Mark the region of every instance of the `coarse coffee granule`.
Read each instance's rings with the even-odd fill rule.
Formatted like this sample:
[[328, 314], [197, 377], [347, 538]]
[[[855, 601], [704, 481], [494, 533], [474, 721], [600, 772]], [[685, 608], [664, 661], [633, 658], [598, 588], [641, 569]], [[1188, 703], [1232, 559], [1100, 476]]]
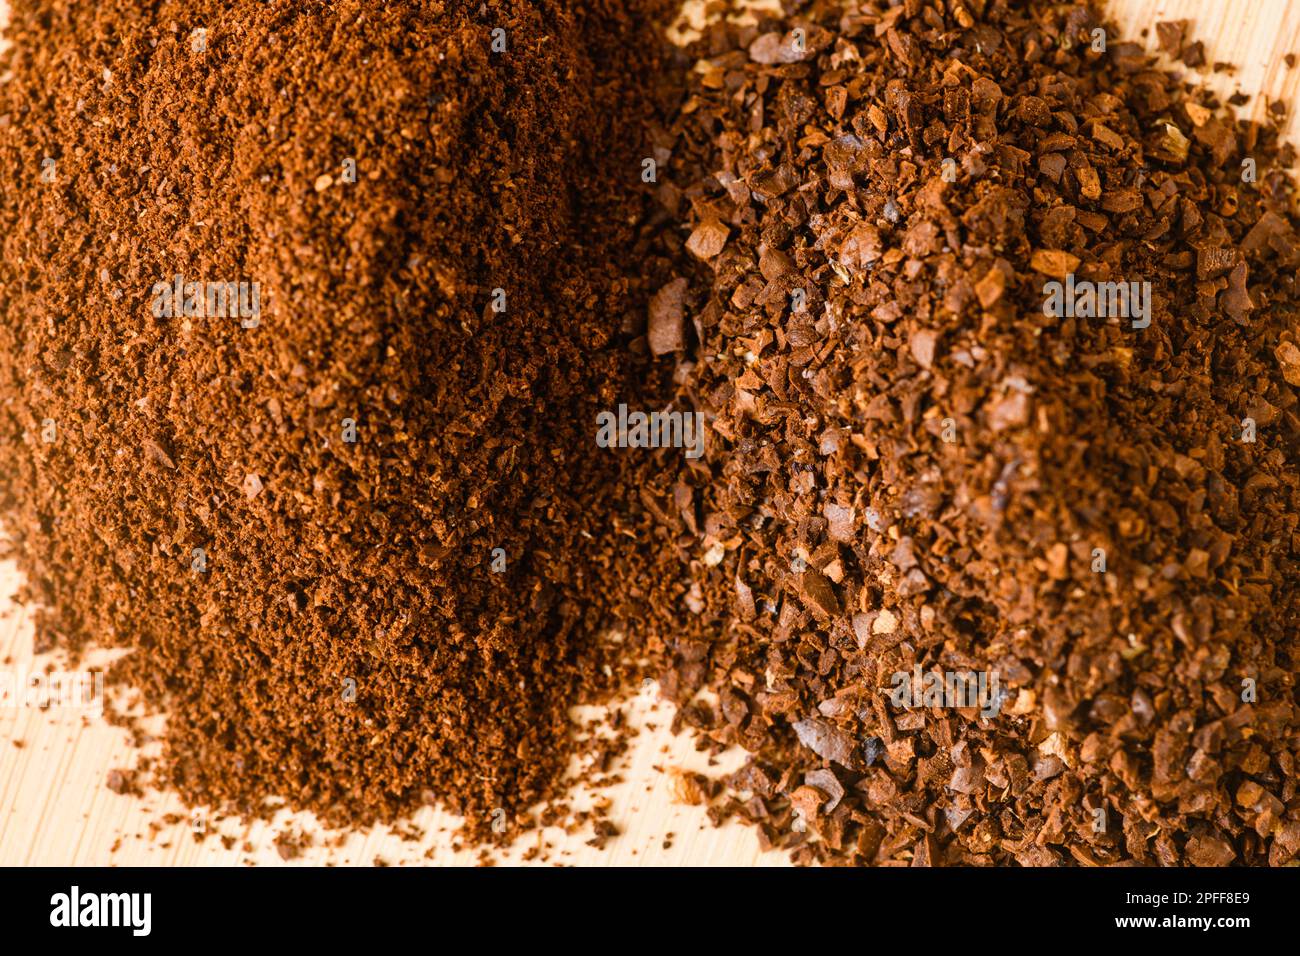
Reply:
[[1295, 679], [1300, 637], [1300, 301], [1292, 152], [1271, 129], [1235, 120], [1211, 95], [1161, 68], [1090, 7], [1030, 2], [814, 2], [746, 27], [722, 20], [690, 49], [698, 61], [677, 125], [668, 201], [682, 206], [684, 248], [696, 262], [675, 288], [698, 334], [682, 395], [711, 418], [710, 455], [654, 480], [673, 532], [647, 613], [657, 619], [668, 653], [662, 684], [703, 743], [751, 752], [715, 818], [741, 817], [798, 860], [896, 865], [1291, 864], [1300, 850]]
[[595, 454], [591, 424], [597, 412], [637, 395], [650, 270], [629, 271], [650, 195], [643, 173], [662, 49], [652, 21], [662, 4], [615, 0], [165, 2], [16, 3], [0, 97], [0, 157], [14, 182], [2, 192], [0, 281], [0, 477], [5, 515], [39, 606], [38, 645], [77, 651], [93, 643], [131, 650], [109, 675], [168, 716], [159, 778], [192, 804], [256, 815], [273, 795], [341, 826], [390, 819], [432, 801], [465, 815], [471, 835], [506, 838], [533, 803], [558, 796], [576, 747], [569, 707], [608, 696], [628, 671], [608, 641], [610, 553], [631, 521], [620, 457]]

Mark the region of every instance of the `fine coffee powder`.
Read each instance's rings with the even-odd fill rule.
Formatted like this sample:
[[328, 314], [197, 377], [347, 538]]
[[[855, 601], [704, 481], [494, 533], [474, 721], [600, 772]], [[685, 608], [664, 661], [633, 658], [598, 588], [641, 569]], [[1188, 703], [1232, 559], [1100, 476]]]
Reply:
[[1288, 864], [1300, 850], [1295, 683], [1300, 615], [1297, 239], [1291, 161], [1272, 131], [1232, 120], [1205, 92], [1192, 93], [1082, 5], [906, 2], [798, 4], [796, 15], [743, 28], [720, 22], [702, 40], [674, 147], [673, 189], [689, 202], [687, 250], [700, 264], [684, 297], [703, 340], [685, 394], [713, 420], [708, 468], [686, 467], [665, 494], [690, 564], [655, 602], [672, 655], [663, 683], [689, 725], [717, 746], [743, 745], [754, 757], [732, 780], [734, 812], [799, 860], [891, 864]]
[[466, 816], [470, 830], [508, 837], [518, 812], [557, 794], [575, 746], [568, 709], [618, 687], [625, 669], [604, 640], [610, 555], [627, 531], [620, 458], [594, 454], [591, 423], [599, 411], [636, 395], [630, 332], [644, 323], [643, 275], [627, 272], [650, 193], [641, 173], [658, 59], [664, 51], [650, 20], [654, 4], [630, 2], [250, 2], [14, 4], [10, 81], [0, 88], [0, 155], [18, 180], [3, 198], [0, 460], [7, 520], [42, 612], [39, 642], [75, 651], [93, 642], [133, 650], [109, 675], [168, 716], [161, 780], [191, 803], [252, 815], [273, 795], [340, 825], [389, 819], [435, 800]]

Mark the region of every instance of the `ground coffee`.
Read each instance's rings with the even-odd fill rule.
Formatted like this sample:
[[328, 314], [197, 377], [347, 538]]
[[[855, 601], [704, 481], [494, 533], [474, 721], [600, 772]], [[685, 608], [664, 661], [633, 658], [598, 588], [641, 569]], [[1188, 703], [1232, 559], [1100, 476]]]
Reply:
[[[718, 801], [708, 781], [691, 780], [689, 801], [747, 821], [797, 860], [889, 864], [1289, 863], [1300, 849], [1294, 688], [1300, 508], [1296, 246], [1289, 150], [1156, 66], [1087, 8], [1025, 2], [792, 3], [785, 18], [714, 26], [699, 43], [672, 135], [645, 137], [672, 91], [647, 5], [615, 2], [351, 3], [17, 5], [11, 80], [0, 88], [0, 154], [27, 178], [1, 202], [0, 492], [42, 615], [40, 641], [74, 651], [94, 642], [134, 649], [114, 673], [169, 717], [162, 780], [192, 802], [256, 815], [274, 794], [340, 825], [395, 818], [429, 800], [466, 812], [473, 837], [508, 838], [533, 802], [560, 796], [576, 744], [568, 705], [605, 698], [626, 682], [644, 651], [662, 665], [661, 686], [705, 747], [744, 746], [753, 756]], [[623, 405], [706, 413], [706, 451], [597, 447], [596, 417]], [[1198, 58], [1180, 25], [1160, 34], [1189, 64]], [[671, 375], [677, 403], [655, 400]]]
[[0, 204], [4, 251], [0, 273], [0, 471], [6, 514], [41, 614], [38, 641], [75, 651], [92, 642], [134, 650], [109, 677], [168, 714], [163, 780], [190, 802], [251, 815], [275, 794], [338, 825], [392, 818], [434, 800], [464, 814], [478, 836], [507, 837], [524, 808], [558, 794], [575, 745], [568, 708], [618, 687], [626, 668], [600, 635], [608, 617], [608, 564], [627, 521], [619, 456], [596, 454], [591, 425], [598, 411], [636, 394], [634, 339], [646, 313], [633, 243], [646, 212], [645, 135], [662, 48], [651, 25], [653, 2], [259, 2], [14, 4], [10, 80], [0, 88], [0, 155], [18, 180]]
[[701, 264], [682, 293], [701, 342], [683, 396], [712, 419], [711, 454], [659, 485], [676, 534], [664, 562], [686, 561], [654, 601], [672, 659], [662, 684], [703, 739], [752, 752], [719, 816], [737, 814], [798, 859], [886, 864], [1287, 864], [1300, 850], [1295, 681], [1300, 594], [1297, 242], [1290, 150], [1156, 65], [1087, 7], [1039, 3], [901, 1], [790, 4], [791, 15], [744, 28], [720, 21], [696, 46], [690, 93], [678, 123], [668, 201], [690, 221], [684, 249]]

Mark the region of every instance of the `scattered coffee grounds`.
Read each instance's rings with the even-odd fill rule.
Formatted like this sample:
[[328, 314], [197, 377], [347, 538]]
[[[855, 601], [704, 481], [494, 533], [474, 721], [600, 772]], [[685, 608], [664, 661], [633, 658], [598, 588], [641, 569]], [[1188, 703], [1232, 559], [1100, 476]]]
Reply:
[[285, 861], [294, 860], [301, 856], [303, 850], [311, 847], [314, 841], [310, 834], [306, 834], [294, 829], [287, 829], [279, 832], [274, 839], [273, 844], [280, 858]]
[[1197, 40], [1196, 42], [1185, 46], [1179, 58], [1182, 63], [1191, 68], [1195, 69], [1204, 67], [1207, 61], [1205, 54], [1203, 42]]
[[[667, 201], [682, 208], [681, 246], [699, 263], [675, 291], [700, 338], [682, 395], [710, 418], [709, 455], [656, 480], [673, 532], [651, 601], [671, 659], [661, 683], [705, 746], [743, 746], [753, 757], [729, 782], [733, 798], [714, 815], [741, 817], [798, 860], [906, 865], [1288, 864], [1300, 850], [1295, 682], [1300, 624], [1300, 291], [1290, 152], [1271, 130], [1233, 120], [1206, 91], [1192, 92], [1087, 7], [1058, 4], [906, 0], [900, 3], [796, 3], [790, 16], [743, 27], [720, 21], [695, 44], [689, 96], [676, 125]], [[1182, 47], [1182, 31], [1160, 30], [1167, 50]]]
[[1156, 23], [1156, 33], [1160, 50], [1175, 59], [1179, 58], [1182, 52], [1190, 21], [1184, 20], [1176, 21], [1164, 21]]
[[641, 173], [659, 56], [656, 4], [628, 0], [443, 2], [106, 2], [86, 5], [14, 4], [8, 81], [0, 87], [0, 156], [18, 182], [0, 201], [4, 253], [0, 273], [0, 470], [7, 521], [40, 606], [39, 645], [76, 652], [92, 643], [133, 650], [109, 675], [168, 717], [160, 779], [191, 803], [258, 815], [272, 795], [339, 825], [391, 819], [433, 801], [466, 815], [471, 834], [507, 838], [530, 805], [559, 796], [576, 744], [568, 708], [609, 695], [628, 670], [602, 632], [609, 617], [610, 555], [624, 536], [623, 457], [598, 454], [591, 437], [596, 413], [636, 394], [634, 330], [644, 317], [651, 278], [627, 271], [652, 197]]

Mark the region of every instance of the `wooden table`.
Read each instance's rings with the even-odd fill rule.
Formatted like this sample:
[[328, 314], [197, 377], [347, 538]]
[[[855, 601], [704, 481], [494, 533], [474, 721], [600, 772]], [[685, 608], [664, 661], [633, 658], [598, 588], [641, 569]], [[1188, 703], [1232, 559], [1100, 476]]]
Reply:
[[[111, 769], [132, 767], [138, 757], [121, 731], [66, 710], [0, 706], [0, 865], [237, 865], [372, 864], [378, 859], [393, 865], [460, 865], [477, 863], [477, 850], [452, 850], [455, 817], [426, 808], [413, 819], [426, 835], [417, 841], [404, 840], [385, 829], [345, 836], [338, 846], [327, 845], [311, 819], [283, 814], [270, 824], [237, 825], [228, 820], [214, 829], [236, 841], [229, 850], [213, 837], [196, 842], [189, 814], [172, 795], [151, 793], [142, 798], [117, 795], [105, 786]], [[627, 783], [605, 792], [622, 833], [600, 851], [586, 845], [587, 834], [568, 837], [554, 829], [539, 836], [551, 845], [548, 863], [611, 865], [782, 865], [782, 853], [760, 853], [753, 832], [739, 824], [712, 829], [703, 809], [674, 802], [669, 768], [708, 769], [687, 736], [674, 738], [668, 731], [671, 710], [654, 702], [654, 688], [647, 688], [633, 701], [634, 723], [643, 728], [622, 771]], [[1209, 60], [1236, 64], [1236, 75], [1186, 72], [1193, 82], [1205, 83], [1223, 94], [1261, 91], [1288, 104], [1294, 103], [1300, 70], [1286, 68], [1284, 55], [1300, 51], [1300, 4], [1281, 0], [1124, 0], [1111, 6], [1129, 40], [1147, 28], [1146, 46], [1154, 49], [1157, 20], [1190, 19], [1192, 40], [1204, 40]], [[31, 656], [31, 612], [10, 599], [20, 582], [12, 562], [0, 562], [0, 666], [17, 677], [38, 669]], [[291, 861], [282, 860], [272, 841], [287, 826], [317, 835], [316, 844]], [[538, 841], [531, 837], [497, 858], [512, 863]], [[1242, 110], [1247, 117], [1262, 118], [1267, 104], [1258, 96]], [[0, 0], [0, 23], [7, 19], [7, 2]], [[735, 753], [722, 766], [737, 766], [742, 756]], [[171, 813], [181, 822], [161, 823]]]

